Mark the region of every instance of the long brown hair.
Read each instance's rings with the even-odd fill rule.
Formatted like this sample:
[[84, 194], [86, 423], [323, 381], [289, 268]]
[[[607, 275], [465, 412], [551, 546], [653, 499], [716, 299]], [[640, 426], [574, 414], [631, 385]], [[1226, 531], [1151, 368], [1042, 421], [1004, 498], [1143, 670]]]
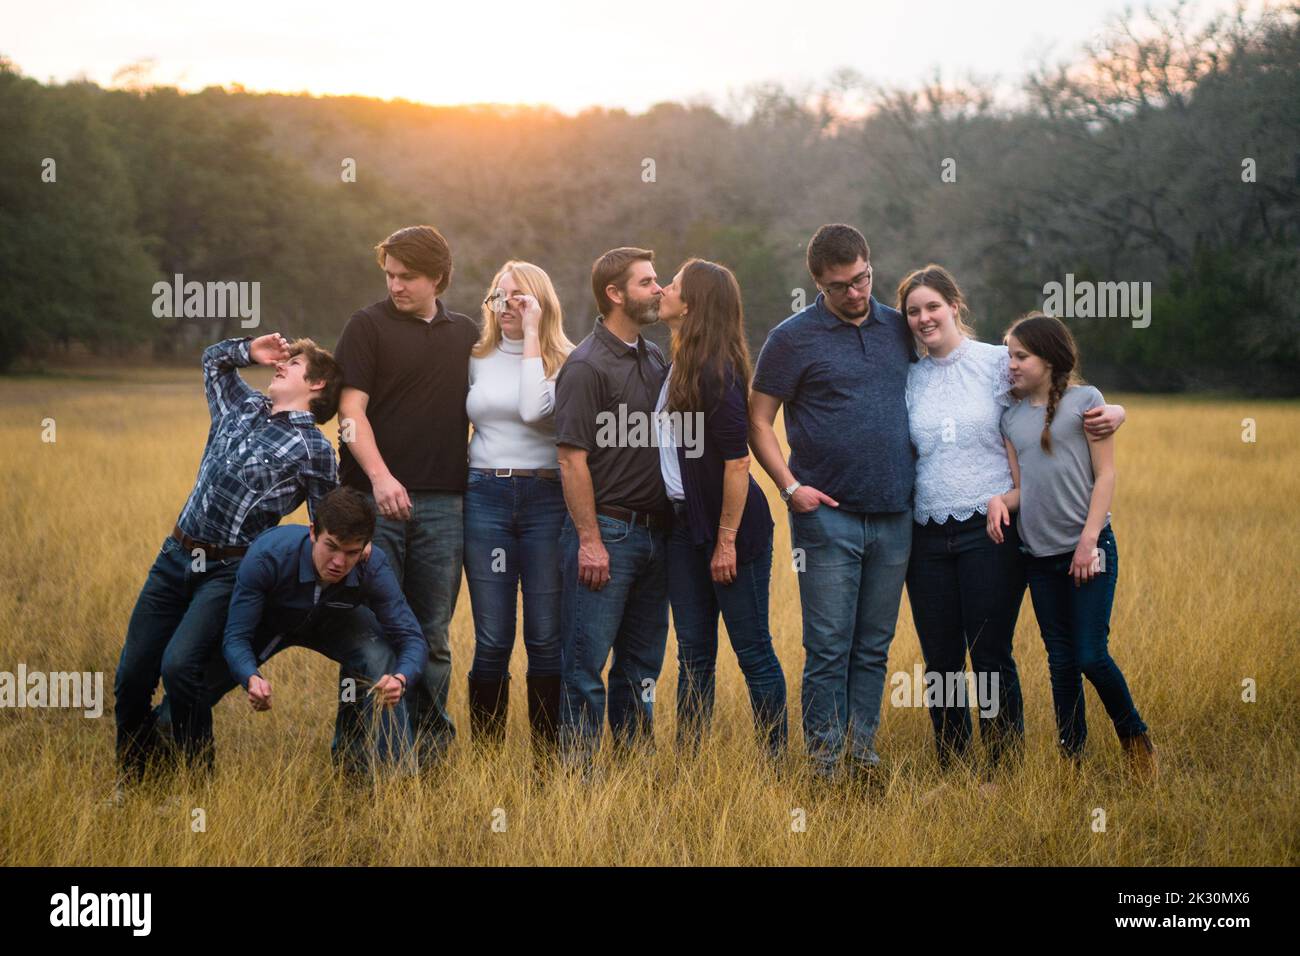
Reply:
[[[954, 277], [941, 265], [930, 263], [911, 272], [900, 283], [897, 290], [897, 309], [906, 319], [907, 299], [912, 292], [921, 287], [932, 289], [954, 310], [957, 328], [962, 335], [975, 339], [975, 331], [966, 321], [969, 311], [967, 302]], [[927, 349], [918, 339], [915, 344], [919, 354], [926, 355]]]
[[[538, 266], [524, 261], [509, 260], [500, 268], [488, 286], [488, 295], [497, 288], [505, 275], [510, 274], [522, 291], [531, 295], [537, 300], [541, 310], [538, 333], [545, 377], [552, 378], [575, 346], [564, 333], [562, 309], [555, 289], [547, 273]], [[480, 337], [472, 351], [473, 356], [480, 358], [487, 356], [500, 345], [502, 334], [499, 316], [485, 303], [482, 309], [482, 329]]]
[[1050, 428], [1060, 400], [1069, 385], [1084, 384], [1078, 373], [1079, 355], [1075, 340], [1068, 328], [1060, 319], [1037, 312], [1031, 312], [1014, 323], [1005, 335], [1015, 337], [1026, 350], [1049, 364], [1051, 371], [1051, 380], [1040, 446], [1047, 454], [1052, 452]]
[[692, 412], [701, 411], [701, 387], [703, 376], [709, 373], [724, 383], [729, 373], [735, 375], [746, 388], [750, 380], [751, 364], [744, 329], [743, 307], [740, 288], [735, 276], [726, 266], [693, 257], [682, 266], [682, 299], [687, 311], [672, 341], [673, 368], [667, 406], [670, 411]]

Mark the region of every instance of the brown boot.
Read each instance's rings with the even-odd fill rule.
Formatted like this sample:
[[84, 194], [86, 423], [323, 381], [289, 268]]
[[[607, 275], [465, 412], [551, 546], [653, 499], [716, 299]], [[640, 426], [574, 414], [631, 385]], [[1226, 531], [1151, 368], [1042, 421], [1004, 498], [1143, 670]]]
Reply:
[[486, 748], [499, 748], [504, 742], [505, 737], [509, 679], [481, 679], [470, 677], [468, 681], [472, 740], [476, 745]]
[[1120, 741], [1130, 767], [1141, 778], [1147, 782], [1155, 782], [1159, 775], [1159, 766], [1158, 753], [1148, 734], [1144, 732], [1133, 736], [1121, 737]]

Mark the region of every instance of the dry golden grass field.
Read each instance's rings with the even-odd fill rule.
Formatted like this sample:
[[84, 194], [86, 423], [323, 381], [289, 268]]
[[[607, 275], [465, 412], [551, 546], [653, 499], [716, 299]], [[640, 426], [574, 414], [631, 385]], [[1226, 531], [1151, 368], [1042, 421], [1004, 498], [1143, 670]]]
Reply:
[[[278, 656], [267, 669], [277, 691], [274, 711], [255, 715], [238, 692], [217, 707], [218, 773], [210, 780], [155, 780], [118, 807], [104, 805], [114, 782], [111, 685], [126, 623], [147, 570], [190, 488], [208, 424], [197, 368], [0, 380], [0, 447], [5, 451], [0, 507], [0, 670], [103, 671], [104, 716], [91, 720], [72, 710], [0, 709], [0, 864], [124, 865], [339, 864], [821, 864], [1294, 865], [1300, 861], [1300, 560], [1300, 404], [1124, 397], [1130, 418], [1118, 441], [1119, 485], [1114, 521], [1121, 557], [1111, 645], [1163, 755], [1163, 777], [1148, 789], [1126, 777], [1117, 741], [1091, 688], [1087, 689], [1091, 729], [1085, 771], [1065, 772], [1055, 753], [1046, 660], [1027, 600], [1017, 635], [1029, 740], [1027, 758], [993, 798], [981, 793], [978, 777], [958, 771], [939, 794], [929, 721], [923, 709], [885, 707], [877, 746], [886, 763], [879, 793], [811, 789], [798, 759], [775, 779], [758, 762], [742, 677], [724, 640], [714, 736], [697, 758], [680, 761], [672, 749], [677, 651], [671, 638], [658, 696], [658, 753], [611, 765], [602, 785], [531, 777], [523, 694], [524, 649], [516, 646], [509, 746], [494, 760], [468, 748], [465, 676], [474, 640], [464, 588], [451, 629], [455, 670], [450, 707], [462, 734], [445, 774], [351, 789], [334, 775], [328, 757], [336, 674], [334, 664], [299, 648]], [[784, 520], [778, 520], [771, 625], [789, 684], [793, 752], [802, 750], [797, 707], [803, 658], [797, 593]], [[910, 670], [921, 657], [904, 599], [889, 671]], [[1256, 420], [1256, 442], [1242, 441], [1243, 418]], [[55, 419], [56, 441], [41, 441], [45, 418]], [[1256, 701], [1242, 700], [1246, 680], [1254, 681]]]

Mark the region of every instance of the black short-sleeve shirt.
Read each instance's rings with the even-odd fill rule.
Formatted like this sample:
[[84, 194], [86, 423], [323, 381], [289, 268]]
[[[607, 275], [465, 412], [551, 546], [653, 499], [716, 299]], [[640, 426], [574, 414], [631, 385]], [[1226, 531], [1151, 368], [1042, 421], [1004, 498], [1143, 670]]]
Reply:
[[[429, 322], [399, 311], [388, 297], [351, 315], [334, 350], [343, 370], [345, 385], [368, 393], [367, 415], [380, 453], [392, 474], [409, 491], [465, 491], [467, 476], [468, 417], [466, 411], [469, 357], [480, 331], [470, 317], [447, 310], [439, 299], [435, 315]], [[339, 441], [340, 482], [369, 494], [372, 484], [345, 441]]]
[[668, 368], [660, 349], [639, 335], [637, 345], [632, 347], [607, 330], [599, 318], [592, 332], [575, 348], [562, 367], [556, 381], [556, 444], [585, 448], [597, 505], [616, 506], [639, 512], [662, 512], [668, 508], [657, 445], [653, 444], [655, 408]]

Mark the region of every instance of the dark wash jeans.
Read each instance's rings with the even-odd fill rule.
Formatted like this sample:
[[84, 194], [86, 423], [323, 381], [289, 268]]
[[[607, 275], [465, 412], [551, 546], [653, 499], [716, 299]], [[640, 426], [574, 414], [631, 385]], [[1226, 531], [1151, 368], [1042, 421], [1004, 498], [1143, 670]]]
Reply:
[[558, 676], [561, 672], [560, 611], [561, 577], [559, 535], [567, 512], [560, 480], [535, 477], [500, 477], [471, 469], [465, 499], [464, 534], [464, 563], [475, 629], [475, 648], [471, 679], [507, 680], [516, 631], [518, 593], [522, 586], [524, 643], [528, 661], [528, 676]]
[[[653, 744], [653, 711], [655, 692], [666, 648], [668, 626], [667, 553], [668, 533], [598, 514], [601, 539], [609, 555], [610, 579], [600, 591], [593, 591], [578, 580], [578, 535], [570, 517], [565, 518], [561, 532], [562, 572], [561, 623], [564, 689], [561, 707], [561, 756], [566, 765], [588, 769], [599, 747], [606, 711], [616, 745]], [[607, 692], [601, 674], [612, 653]]]
[[769, 755], [775, 757], [784, 752], [788, 737], [785, 675], [773, 648], [768, 616], [772, 553], [772, 533], [769, 528], [764, 552], [748, 562], [738, 563], [735, 581], [726, 585], [713, 582], [710, 568], [712, 547], [694, 545], [685, 519], [677, 521], [669, 542], [668, 583], [673, 622], [678, 643], [679, 673], [677, 693], [679, 745], [696, 745], [712, 721], [718, 642], [718, 621], [720, 613], [748, 687], [755, 725]]
[[1012, 648], [1014, 632], [1025, 589], [1025, 565], [1014, 523], [1005, 530], [1004, 542], [999, 545], [987, 536], [985, 515], [978, 512], [962, 522], [951, 516], [943, 522], [914, 523], [906, 588], [928, 675], [937, 674], [945, 689], [953, 687], [948, 675], [962, 675], [962, 688], [968, 651], [978, 694], [991, 692], [993, 675], [997, 678], [996, 698], [975, 700], [953, 699], [943, 690], [943, 705], [929, 707], [941, 767], [966, 756], [972, 740], [971, 702], [981, 709], [997, 706], [996, 715], [979, 717], [980, 733], [990, 765], [996, 766], [1006, 752], [1021, 745], [1024, 737], [1023, 699]]
[[160, 678], [171, 704], [171, 732], [179, 754], [188, 760], [212, 761], [212, 706], [203, 692], [205, 670], [214, 653], [218, 655], [240, 558], [206, 562], [205, 571], [193, 570], [194, 557], [172, 538], [168, 536], [150, 570], [131, 616], [114, 681], [117, 734], [116, 751], [120, 770], [131, 779], [140, 777], [159, 740], [152, 698]]
[[[352, 682], [335, 689], [340, 704], [331, 756], [347, 770], [360, 773], [372, 768], [373, 761], [397, 761], [407, 753], [411, 742], [406, 696], [392, 708], [375, 708], [367, 689], [396, 666], [396, 651], [383, 635], [383, 627], [367, 606], [345, 609], [324, 609], [312, 619], [311, 628], [282, 631], [272, 615], [265, 618], [252, 637], [252, 645], [259, 665], [289, 647], [309, 648], [340, 664], [342, 677]], [[203, 680], [203, 699], [209, 712], [226, 694], [240, 686], [230, 673], [224, 655], [220, 651], [208, 661]], [[160, 728], [170, 725], [173, 705], [169, 694], [155, 711]]]
[[[443, 757], [455, 737], [455, 727], [446, 708], [452, 667], [449, 630], [460, 586], [463, 551], [463, 494], [454, 492], [408, 491], [412, 506], [412, 516], [405, 521], [377, 516], [373, 544], [385, 552], [409, 605], [419, 623], [429, 649], [428, 659], [423, 675], [408, 688], [405, 698], [415, 743], [423, 763], [434, 763]], [[350, 727], [356, 712], [340, 705], [335, 744], [337, 750], [339, 733], [358, 734]], [[375, 499], [367, 496], [373, 508]], [[340, 680], [347, 676], [341, 669]]]
[[1033, 605], [1047, 652], [1059, 742], [1067, 755], [1079, 755], [1085, 746], [1087, 732], [1082, 678], [1086, 676], [1096, 691], [1121, 738], [1147, 732], [1147, 727], [1136, 709], [1125, 679], [1108, 650], [1109, 623], [1118, 571], [1117, 544], [1110, 524], [1099, 534], [1097, 547], [1103, 554], [1104, 570], [1083, 586], [1076, 587], [1069, 571], [1073, 553], [1027, 559], [1027, 577]]

